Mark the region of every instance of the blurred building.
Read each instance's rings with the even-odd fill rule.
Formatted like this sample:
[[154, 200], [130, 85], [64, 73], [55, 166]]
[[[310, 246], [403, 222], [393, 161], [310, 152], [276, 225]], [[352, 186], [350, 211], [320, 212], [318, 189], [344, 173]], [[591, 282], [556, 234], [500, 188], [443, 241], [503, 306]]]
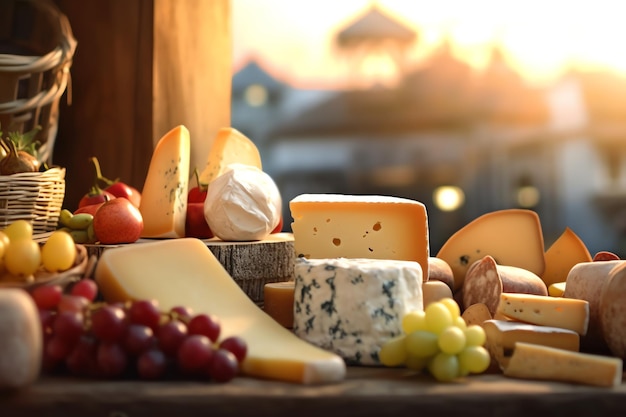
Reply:
[[[532, 88], [508, 65], [504, 52], [494, 45], [488, 66], [479, 73], [453, 55], [450, 43], [446, 41], [420, 65], [408, 67], [402, 53], [414, 46], [418, 35], [376, 8], [372, 8], [337, 33], [338, 48], [354, 59], [355, 70], [368, 59], [368, 49], [380, 59], [386, 50], [397, 69], [396, 78], [387, 74], [369, 88], [340, 91], [305, 91], [294, 89], [270, 76], [253, 60], [233, 78], [233, 125], [255, 140], [261, 151], [266, 171], [272, 175], [283, 193], [286, 229], [291, 221], [287, 202], [300, 193], [388, 194], [424, 201], [428, 208], [432, 252], [436, 253], [448, 237], [466, 223], [484, 213], [499, 209], [518, 207], [536, 210], [541, 219], [547, 247], [568, 226], [579, 235], [593, 253], [600, 250], [611, 250], [626, 256], [622, 241], [626, 229], [626, 81], [606, 74], [571, 73], [549, 88]], [[254, 95], [265, 98], [261, 105]]]

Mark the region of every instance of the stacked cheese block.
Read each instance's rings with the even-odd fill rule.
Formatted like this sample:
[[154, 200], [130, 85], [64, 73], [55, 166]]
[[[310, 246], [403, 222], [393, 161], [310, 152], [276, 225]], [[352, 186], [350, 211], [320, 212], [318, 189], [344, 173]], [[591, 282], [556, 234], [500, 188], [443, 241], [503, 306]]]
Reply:
[[409, 311], [424, 309], [423, 284], [429, 277], [429, 234], [426, 208], [422, 203], [407, 199], [384, 196], [368, 196], [313, 194], [303, 194], [290, 201], [290, 209], [294, 221], [292, 225], [296, 251], [293, 311], [293, 332], [301, 338], [324, 349], [337, 353], [349, 364], [366, 365], [380, 365], [378, 354], [384, 342], [402, 333], [401, 320]]

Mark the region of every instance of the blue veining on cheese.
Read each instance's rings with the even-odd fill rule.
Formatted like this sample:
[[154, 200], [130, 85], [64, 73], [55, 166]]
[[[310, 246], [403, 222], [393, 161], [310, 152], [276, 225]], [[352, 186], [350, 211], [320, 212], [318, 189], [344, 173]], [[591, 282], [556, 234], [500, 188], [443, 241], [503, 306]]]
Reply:
[[423, 309], [422, 283], [423, 279], [421, 266], [418, 262], [410, 261], [335, 258], [331, 259], [316, 259], [296, 258], [295, 265], [294, 333], [301, 338], [315, 345], [340, 355], [349, 365], [381, 365], [377, 354], [385, 341], [402, 333], [401, 321], [404, 315], [410, 311]]

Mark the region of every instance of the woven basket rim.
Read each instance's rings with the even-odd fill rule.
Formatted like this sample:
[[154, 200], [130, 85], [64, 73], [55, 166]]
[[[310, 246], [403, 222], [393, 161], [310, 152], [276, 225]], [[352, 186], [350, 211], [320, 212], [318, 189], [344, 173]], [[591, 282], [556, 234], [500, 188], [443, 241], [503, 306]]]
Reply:
[[44, 171], [29, 172], [25, 172], [17, 173], [9, 175], [0, 175], [0, 182], [13, 182], [17, 180], [38, 180], [50, 177], [63, 179], [65, 175], [66, 169], [63, 167], [52, 167]]
[[77, 42], [73, 35], [68, 18], [49, 0], [13, 0], [17, 2], [29, 3], [36, 7], [50, 14], [59, 25], [60, 29], [61, 38], [58, 46], [47, 54], [41, 56], [35, 55], [0, 54], [0, 71], [20, 73], [41, 72], [54, 68], [72, 60], [77, 44]]
[[0, 103], [0, 114], [18, 114], [46, 106], [59, 100], [69, 86], [70, 70], [77, 45], [77, 42], [73, 35], [68, 18], [63, 14], [51, 0], [12, 0], [16, 2], [22, 2], [31, 4], [33, 8], [41, 10], [50, 15], [59, 26], [60, 39], [58, 45], [50, 52], [42, 56], [4, 54], [0, 54], [0, 73], [29, 74], [41, 73], [52, 71], [57, 73], [56, 78], [50, 87], [41, 91], [29, 98], [22, 98]]

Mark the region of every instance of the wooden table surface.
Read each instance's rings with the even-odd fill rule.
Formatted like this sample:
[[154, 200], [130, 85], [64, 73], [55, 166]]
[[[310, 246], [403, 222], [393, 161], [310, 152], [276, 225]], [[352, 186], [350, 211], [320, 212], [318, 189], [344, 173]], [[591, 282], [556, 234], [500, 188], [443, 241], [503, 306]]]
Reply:
[[411, 416], [422, 417], [427, 415], [472, 417], [499, 416], [511, 417], [532, 415], [571, 416], [623, 416], [626, 412], [626, 382], [615, 388], [602, 388], [562, 383], [518, 380], [493, 374], [474, 375], [454, 383], [437, 383], [425, 375], [416, 375], [404, 369], [366, 368], [350, 367], [345, 380], [340, 383], [315, 386], [309, 386], [239, 377], [227, 384], [185, 381], [168, 381], [144, 382], [125, 380], [109, 381], [54, 377], [43, 377], [33, 386], [18, 391], [0, 393], [0, 416], [127, 417], [152, 416], [289, 416], [298, 417], [311, 415], [328, 417], [335, 416]]

